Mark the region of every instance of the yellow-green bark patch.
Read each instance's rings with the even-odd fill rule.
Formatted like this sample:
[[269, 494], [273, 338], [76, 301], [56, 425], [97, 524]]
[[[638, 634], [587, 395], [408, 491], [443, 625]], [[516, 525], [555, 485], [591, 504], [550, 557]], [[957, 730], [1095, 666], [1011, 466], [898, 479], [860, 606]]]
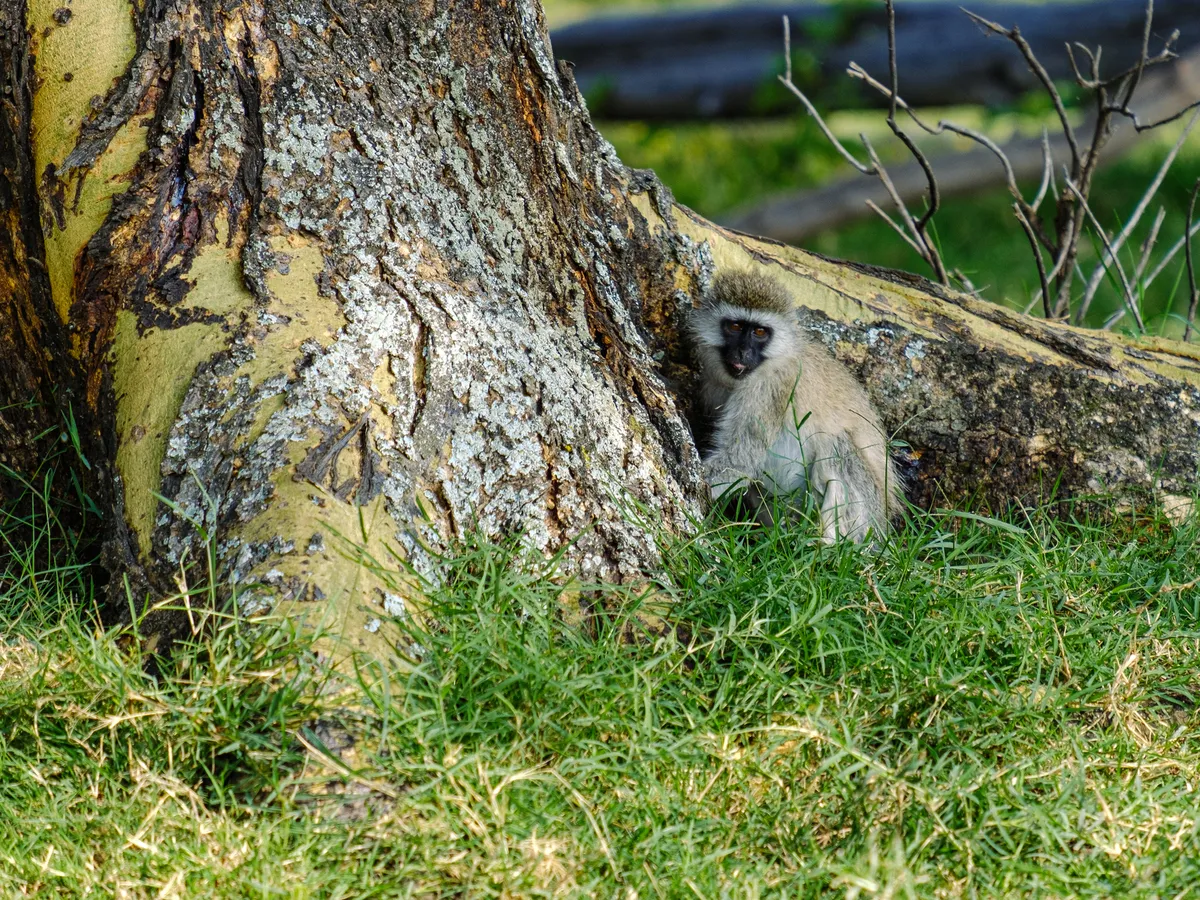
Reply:
[[[132, 5], [124, 0], [76, 0], [68, 5], [58, 0], [29, 0], [26, 19], [31, 34], [37, 84], [33, 101], [32, 136], [36, 173], [39, 180], [49, 164], [59, 168], [76, 143], [82, 121], [92, 112], [94, 98], [104, 98], [132, 60], [136, 47]], [[76, 207], [74, 178], [64, 193], [67, 206], [67, 227], [61, 232], [56, 228], [47, 241], [47, 254], [55, 303], [63, 319], [71, 301], [70, 291], [76, 255], [107, 215], [112, 195], [126, 189], [121, 177], [129, 172], [145, 145], [145, 128], [139, 125], [127, 125], [87, 173], [78, 173], [73, 177], [86, 179]]]
[[190, 307], [229, 317], [233, 313], [248, 309], [253, 302], [253, 296], [243, 283], [240, 249], [226, 246], [229, 224], [226, 216], [222, 215], [217, 218], [214, 224], [217, 240], [203, 247], [196, 255], [185, 278], [192, 286], [185, 298]]
[[136, 50], [132, 4], [124, 0], [75, 0], [69, 6], [60, 0], [28, 0], [27, 23], [31, 34], [38, 85], [34, 98], [33, 139], [36, 165], [39, 176], [49, 162], [59, 166], [75, 144], [81, 123], [92, 110], [92, 98], [106, 96], [116, 80], [124, 73]]
[[285, 237], [273, 237], [270, 242], [272, 249], [278, 254], [285, 272], [274, 269], [269, 272], [266, 279], [271, 298], [265, 312], [279, 321], [268, 324], [265, 336], [250, 338], [256, 358], [240, 369], [256, 385], [277, 374], [289, 374], [305, 341], [314, 340], [327, 347], [347, 323], [337, 302], [320, 294], [317, 279], [324, 267], [324, 258], [319, 245], [296, 235]]
[[[129, 188], [128, 176], [145, 148], [148, 125], [131, 122], [119, 130], [106, 149], [87, 172], [74, 174], [66, 187], [68, 203], [65, 209], [63, 228], [54, 227], [46, 238], [46, 256], [54, 302], [61, 318], [66, 321], [73, 298], [73, 285], [76, 259], [87, 243], [105, 221], [112, 204], [112, 198]], [[81, 178], [82, 182], [77, 203], [73, 200]]]
[[[383, 605], [385, 594], [398, 595], [408, 604], [417, 592], [410, 579], [401, 573], [396, 557], [400, 550], [394, 539], [398, 528], [381, 495], [364, 506], [341, 500], [316, 485], [292, 479], [293, 465], [278, 471], [273, 479], [275, 494], [268, 508], [245, 527], [240, 536], [251, 541], [291, 540], [296, 545], [292, 553], [274, 557], [264, 566], [280, 573], [285, 581], [296, 580], [320, 589], [323, 599], [309, 599], [282, 602], [275, 610], [281, 614], [301, 617], [307, 626], [321, 631], [323, 648], [336, 661], [344, 660], [351, 652], [365, 652], [381, 658], [394, 657], [395, 632], [386, 624], [389, 616]], [[307, 446], [302, 441], [294, 446], [294, 456], [301, 459]], [[323, 549], [308, 552], [315, 535]]]
[[169, 433], [198, 363], [224, 348], [226, 337], [218, 326], [203, 324], [192, 324], [168, 330], [150, 329], [143, 335], [138, 334], [136, 316], [127, 310], [118, 313], [114, 338], [112, 368], [117, 407], [118, 446], [116, 456], [117, 468], [123, 480], [127, 522], [138, 537], [141, 553], [149, 548], [161, 475], [161, 466]]

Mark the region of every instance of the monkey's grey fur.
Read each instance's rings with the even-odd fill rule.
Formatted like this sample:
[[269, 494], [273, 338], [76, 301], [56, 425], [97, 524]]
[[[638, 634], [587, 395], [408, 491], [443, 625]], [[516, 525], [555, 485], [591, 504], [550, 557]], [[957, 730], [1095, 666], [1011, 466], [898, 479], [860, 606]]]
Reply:
[[[902, 502], [901, 482], [888, 454], [886, 434], [868, 395], [843, 366], [822, 347], [809, 341], [799, 330], [794, 299], [780, 282], [759, 272], [733, 271], [718, 275], [708, 296], [691, 315], [690, 328], [703, 374], [702, 400], [716, 422], [712, 451], [706, 460], [706, 472], [715, 500], [740, 483], [760, 519], [770, 522], [769, 504], [763, 504], [761, 494], [782, 495], [807, 488], [819, 509], [824, 541], [831, 542], [842, 536], [861, 542], [870, 531], [882, 536]], [[746, 327], [755, 330], [759, 361], [736, 376], [727, 366], [734, 349], [732, 332], [742, 333]]]

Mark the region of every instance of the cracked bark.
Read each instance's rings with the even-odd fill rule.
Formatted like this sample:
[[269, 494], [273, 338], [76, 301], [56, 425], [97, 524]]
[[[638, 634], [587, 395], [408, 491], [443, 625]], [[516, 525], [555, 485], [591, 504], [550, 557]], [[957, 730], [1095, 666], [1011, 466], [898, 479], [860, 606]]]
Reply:
[[276, 603], [340, 628], [350, 646], [370, 645], [373, 620], [415, 592], [397, 561], [433, 575], [438, 554], [472, 529], [494, 537], [518, 532], [545, 554], [566, 549], [566, 564], [583, 578], [641, 582], [655, 572], [656, 542], [642, 515], [683, 534], [703, 508], [697, 455], [685, 418], [693, 375], [679, 329], [687, 309], [721, 265], [767, 265], [787, 280], [805, 305], [805, 321], [868, 385], [889, 423], [912, 448], [915, 500], [978, 495], [985, 503], [1034, 496], [1057, 477], [1067, 493], [1101, 486], [1184, 494], [1196, 483], [1200, 361], [1194, 349], [1164, 342], [1139, 345], [1029, 319], [934, 288], [920, 279], [841, 264], [719, 229], [677, 206], [650, 173], [626, 170], [591, 125], [568, 68], [555, 64], [535, 3], [195, 0], [122, 7], [119, 0], [76, 0], [66, 25], [53, 21], [53, 4], [30, 0], [23, 19], [2, 18], [5, 103], [0, 158], [8, 207], [0, 273], [14, 300], [0, 317], [0, 340], [17, 365], [0, 376], [0, 432], [14, 469], [37, 467], [39, 434], [73, 410], [91, 466], [89, 487], [105, 511], [106, 565], [144, 597], [170, 596], [196, 579], [210, 551], [225, 590], [236, 584], [246, 605]]

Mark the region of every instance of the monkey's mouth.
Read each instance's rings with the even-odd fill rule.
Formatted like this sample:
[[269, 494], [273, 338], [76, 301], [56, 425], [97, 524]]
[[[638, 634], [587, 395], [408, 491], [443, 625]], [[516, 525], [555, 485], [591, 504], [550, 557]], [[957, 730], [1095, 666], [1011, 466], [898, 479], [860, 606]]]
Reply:
[[738, 379], [744, 377], [750, 370], [747, 365], [740, 363], [726, 363], [726, 368], [731, 377]]

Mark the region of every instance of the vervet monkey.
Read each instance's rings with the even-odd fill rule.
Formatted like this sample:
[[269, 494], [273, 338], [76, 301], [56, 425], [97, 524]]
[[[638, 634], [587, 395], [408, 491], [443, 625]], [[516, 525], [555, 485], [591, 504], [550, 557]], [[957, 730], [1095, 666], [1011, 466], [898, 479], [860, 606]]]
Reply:
[[833, 543], [840, 535], [861, 543], [870, 531], [882, 536], [902, 500], [901, 482], [889, 455], [886, 434], [866, 392], [834, 357], [800, 333], [794, 299], [780, 282], [759, 272], [735, 271], [718, 274], [711, 290], [691, 316], [689, 325], [702, 369], [702, 399], [714, 422], [713, 448], [704, 462], [714, 500], [739, 484], [746, 489], [743, 501], [765, 525], [772, 521], [768, 495], [783, 495], [806, 488], [818, 506], [824, 541]]

